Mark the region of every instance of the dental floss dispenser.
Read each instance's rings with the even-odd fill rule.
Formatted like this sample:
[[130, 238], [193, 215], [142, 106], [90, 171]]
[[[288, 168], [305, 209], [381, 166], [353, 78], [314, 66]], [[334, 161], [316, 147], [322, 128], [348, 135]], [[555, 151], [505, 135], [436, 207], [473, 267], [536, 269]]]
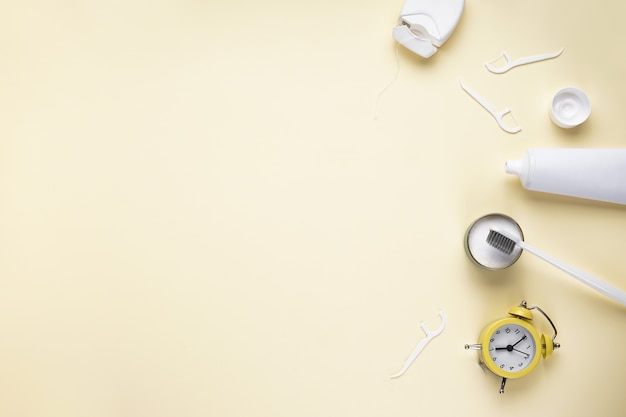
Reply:
[[507, 161], [505, 165], [505, 172], [519, 176], [522, 185], [525, 189], [530, 190], [620, 204], [626, 204], [626, 149], [588, 149], [578, 148], [562, 149], [532, 148], [526, 151], [521, 159]]
[[413, 52], [425, 58], [431, 57], [444, 42], [448, 39], [459, 23], [464, 7], [464, 0], [405, 0], [397, 25], [393, 29], [392, 35], [397, 42]]

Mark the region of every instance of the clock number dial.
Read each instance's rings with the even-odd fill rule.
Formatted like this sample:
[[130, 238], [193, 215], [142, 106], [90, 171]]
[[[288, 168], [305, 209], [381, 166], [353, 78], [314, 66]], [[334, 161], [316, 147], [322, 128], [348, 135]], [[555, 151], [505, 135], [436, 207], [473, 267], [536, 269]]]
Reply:
[[491, 359], [498, 368], [511, 372], [520, 372], [530, 365], [537, 352], [535, 340], [527, 329], [517, 324], [507, 324], [494, 331], [489, 340], [488, 348], [491, 353]]

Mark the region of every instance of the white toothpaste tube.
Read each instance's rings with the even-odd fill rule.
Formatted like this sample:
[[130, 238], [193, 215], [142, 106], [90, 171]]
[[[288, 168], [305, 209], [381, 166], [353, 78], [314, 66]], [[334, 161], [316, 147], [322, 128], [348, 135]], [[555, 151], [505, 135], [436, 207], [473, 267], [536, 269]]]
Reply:
[[533, 148], [527, 150], [521, 159], [507, 161], [505, 167], [507, 173], [519, 176], [523, 187], [530, 190], [621, 204], [626, 204], [626, 149], [559, 149]]

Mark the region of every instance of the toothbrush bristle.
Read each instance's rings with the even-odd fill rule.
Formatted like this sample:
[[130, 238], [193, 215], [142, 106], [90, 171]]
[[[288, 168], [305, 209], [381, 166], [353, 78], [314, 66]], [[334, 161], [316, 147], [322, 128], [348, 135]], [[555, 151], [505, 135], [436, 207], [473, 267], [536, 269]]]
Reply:
[[512, 240], [498, 232], [493, 230], [490, 230], [487, 237], [487, 243], [491, 246], [508, 255], [512, 253], [516, 245], [515, 241]]

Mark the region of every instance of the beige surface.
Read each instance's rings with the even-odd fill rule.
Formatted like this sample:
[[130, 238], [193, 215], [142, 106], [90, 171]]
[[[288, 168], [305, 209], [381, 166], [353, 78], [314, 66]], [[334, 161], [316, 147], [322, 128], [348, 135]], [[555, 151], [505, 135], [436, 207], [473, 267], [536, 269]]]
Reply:
[[[507, 272], [491, 273], [476, 269], [465, 256], [461, 238], [471, 221], [490, 212], [508, 213], [522, 225], [528, 242], [626, 289], [624, 246], [626, 207], [530, 193], [503, 172], [504, 160], [521, 156], [526, 147], [616, 147], [625, 146], [626, 59], [622, 51], [626, 32], [623, 1], [504, 0], [468, 1], [461, 23], [448, 43], [428, 62], [400, 48], [398, 78], [380, 98], [376, 119], [375, 100], [396, 73], [396, 48], [390, 34], [403, 1], [382, 1], [85, 1], [1, 0], [0, 5], [0, 110], [0, 330], [0, 416], [299, 416], [532, 415], [609, 416], [626, 407], [623, 384], [626, 373], [626, 311], [527, 253]], [[475, 342], [482, 327], [524, 298], [545, 308], [557, 325], [562, 349], [527, 378], [510, 382], [504, 397], [497, 394], [499, 379], [482, 372], [463, 344]], [[590, 120], [579, 129], [564, 132], [549, 121], [548, 106], [552, 93], [569, 84], [587, 91], [594, 106]], [[448, 327], [426, 349], [403, 378], [388, 380], [423, 336], [418, 325], [441, 309], [448, 313]], [[499, 109], [509, 106], [524, 131], [510, 136], [459, 88], [460, 78]], [[519, 68], [498, 77], [482, 66], [506, 50], [515, 58], [561, 49], [566, 51], [555, 60]]]

